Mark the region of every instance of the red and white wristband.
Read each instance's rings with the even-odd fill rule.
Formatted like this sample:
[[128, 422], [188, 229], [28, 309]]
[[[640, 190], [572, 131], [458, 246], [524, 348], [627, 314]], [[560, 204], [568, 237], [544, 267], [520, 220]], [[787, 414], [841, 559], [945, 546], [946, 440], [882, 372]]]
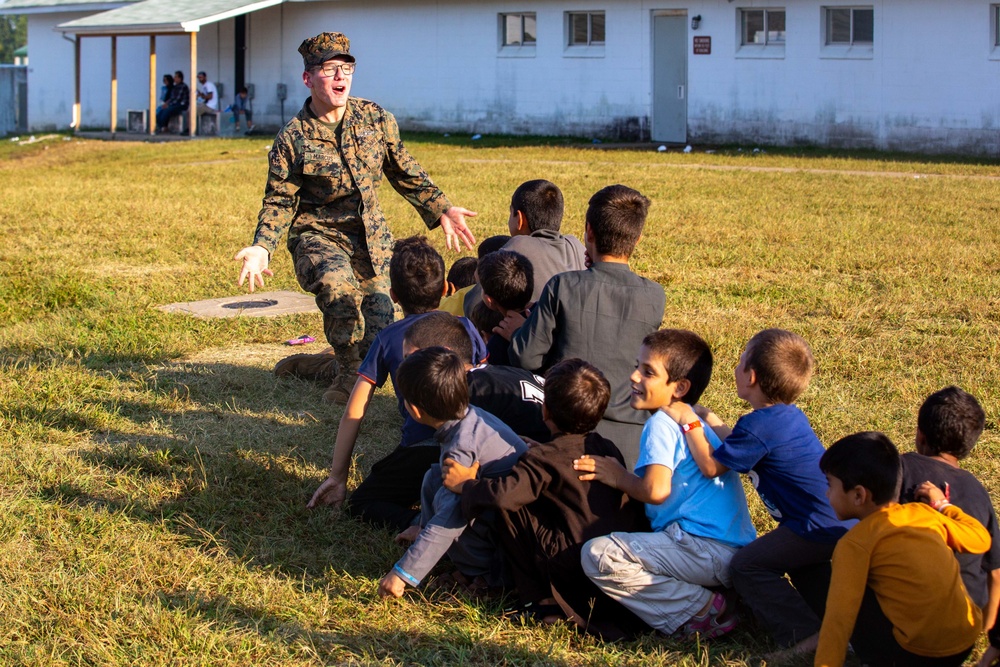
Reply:
[[702, 423], [697, 420], [696, 421], [681, 425], [682, 432], [685, 434], [689, 433], [689, 432], [698, 428], [702, 428]]

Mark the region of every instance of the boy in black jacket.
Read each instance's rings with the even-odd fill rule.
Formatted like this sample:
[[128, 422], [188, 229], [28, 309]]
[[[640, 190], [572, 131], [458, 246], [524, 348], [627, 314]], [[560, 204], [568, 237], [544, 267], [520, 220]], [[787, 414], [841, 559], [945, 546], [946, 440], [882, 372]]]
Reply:
[[444, 483], [446, 488], [462, 495], [462, 511], [469, 520], [491, 510], [500, 510], [496, 526], [504, 553], [512, 570], [524, 614], [542, 620], [557, 618], [563, 615], [585, 629], [610, 640], [648, 631], [647, 625], [599, 591], [584, 574], [580, 562], [581, 546], [589, 539], [614, 532], [649, 530], [641, 504], [631, 501], [625, 494], [601, 483], [581, 481], [571, 463], [582, 455], [611, 456], [625, 464], [616, 445], [593, 431], [600, 420], [610, 397], [610, 385], [597, 368], [579, 359], [568, 359], [553, 366], [546, 376], [543, 413], [554, 438], [550, 443], [532, 445], [520, 458], [508, 476], [477, 480], [478, 464], [467, 467], [446, 459], [444, 463]]

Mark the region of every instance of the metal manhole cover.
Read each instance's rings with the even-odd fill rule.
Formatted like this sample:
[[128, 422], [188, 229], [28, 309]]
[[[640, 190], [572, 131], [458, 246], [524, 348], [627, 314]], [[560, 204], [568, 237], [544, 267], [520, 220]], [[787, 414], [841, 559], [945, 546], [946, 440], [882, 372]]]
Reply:
[[222, 304], [222, 308], [231, 309], [243, 310], [250, 309], [267, 308], [277, 305], [279, 301], [272, 299], [256, 299], [254, 300], [245, 300]]

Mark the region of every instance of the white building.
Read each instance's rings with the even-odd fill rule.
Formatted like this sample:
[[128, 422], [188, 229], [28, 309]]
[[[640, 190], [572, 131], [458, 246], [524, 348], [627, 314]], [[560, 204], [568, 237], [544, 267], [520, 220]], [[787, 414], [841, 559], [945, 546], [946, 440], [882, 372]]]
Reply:
[[301, 40], [324, 30], [346, 32], [359, 63], [352, 91], [392, 110], [404, 128], [480, 132], [554, 134], [680, 142], [803, 144], [1000, 156], [1000, 35], [997, 5], [984, 0], [616, 0], [435, 0], [335, 0], [331, 1], [151, 0], [106, 3], [77, 0], [6, 0], [0, 13], [29, 13], [29, 122], [34, 130], [72, 124], [74, 39], [81, 37], [81, 126], [108, 128], [110, 121], [110, 38], [90, 35], [117, 35], [118, 115], [149, 106], [149, 36], [137, 36], [156, 29], [157, 81], [164, 72], [182, 69], [190, 83], [190, 33], [197, 33], [197, 66], [222, 85], [224, 108], [241, 80], [254, 85], [255, 120], [275, 127], [298, 111], [306, 94], [297, 47]]

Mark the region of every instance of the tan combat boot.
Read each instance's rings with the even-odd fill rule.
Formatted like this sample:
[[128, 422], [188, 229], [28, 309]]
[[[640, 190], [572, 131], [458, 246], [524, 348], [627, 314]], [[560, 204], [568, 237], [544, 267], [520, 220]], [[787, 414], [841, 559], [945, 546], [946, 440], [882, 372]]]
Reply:
[[322, 398], [325, 403], [342, 405], [346, 405], [348, 401], [359, 376], [355, 372], [349, 373], [339, 374], [324, 393]]
[[332, 380], [337, 376], [338, 368], [337, 357], [333, 348], [329, 347], [321, 352], [312, 354], [305, 353], [295, 354], [285, 358], [276, 364], [273, 371], [276, 377], [294, 376], [305, 379], [325, 381]]

